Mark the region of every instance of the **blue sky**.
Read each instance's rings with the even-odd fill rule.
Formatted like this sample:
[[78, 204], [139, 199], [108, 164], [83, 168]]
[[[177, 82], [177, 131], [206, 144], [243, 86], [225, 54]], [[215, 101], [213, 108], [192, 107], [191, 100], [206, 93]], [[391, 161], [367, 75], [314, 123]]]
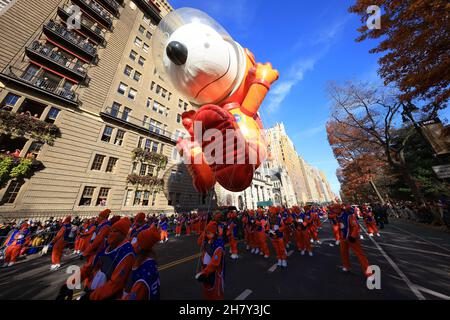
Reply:
[[326, 137], [325, 124], [329, 115], [329, 103], [326, 92], [326, 86], [329, 81], [361, 80], [366, 81], [379, 81], [377, 74], [377, 56], [367, 52], [377, 44], [373, 41], [354, 42], [358, 35], [357, 29], [361, 24], [358, 16], [348, 13], [347, 9], [355, 0], [341, 0], [337, 1], [325, 0], [300, 0], [278, 1], [256, 0], [171, 0], [170, 2], [174, 8], [191, 7], [202, 10], [218, 21], [236, 41], [253, 52], [258, 62], [270, 62], [280, 73], [280, 78], [272, 87], [260, 110], [266, 128], [278, 122], [284, 122], [288, 134], [293, 141], [297, 151], [309, 163], [317, 167], [325, 172], [334, 191], [339, 193], [339, 184], [335, 174], [338, 166]]

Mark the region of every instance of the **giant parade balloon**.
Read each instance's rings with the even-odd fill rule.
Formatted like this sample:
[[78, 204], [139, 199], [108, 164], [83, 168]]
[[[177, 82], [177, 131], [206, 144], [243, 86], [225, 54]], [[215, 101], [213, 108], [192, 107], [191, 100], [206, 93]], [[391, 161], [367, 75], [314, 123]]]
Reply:
[[166, 15], [159, 24], [152, 40], [153, 57], [157, 72], [162, 79], [168, 82], [198, 109], [185, 112], [182, 116], [182, 122], [190, 137], [177, 140], [177, 147], [192, 177], [194, 187], [199, 192], [205, 194], [218, 182], [223, 188], [235, 192], [242, 191], [251, 185], [254, 172], [267, 157], [267, 144], [258, 110], [271, 86], [278, 78], [278, 72], [272, 68], [271, 63], [257, 63], [252, 53], [233, 40], [223, 27], [204, 12], [191, 8], [180, 8]]

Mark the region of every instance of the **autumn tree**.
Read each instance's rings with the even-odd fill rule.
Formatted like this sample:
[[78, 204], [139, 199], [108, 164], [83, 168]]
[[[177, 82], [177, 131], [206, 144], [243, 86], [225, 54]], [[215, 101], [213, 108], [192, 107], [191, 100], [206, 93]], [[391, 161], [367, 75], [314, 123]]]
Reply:
[[332, 104], [331, 118], [327, 125], [328, 140], [339, 163], [342, 168], [348, 167], [350, 162], [358, 161], [362, 163], [380, 161], [401, 174], [404, 181], [409, 187], [417, 202], [424, 203], [424, 198], [413, 177], [404, 155], [404, 150], [409, 140], [415, 132], [414, 128], [409, 128], [401, 140], [395, 137], [396, 128], [402, 125], [400, 114], [402, 104], [397, 98], [395, 92], [387, 88], [375, 87], [369, 84], [348, 82], [342, 86], [333, 83], [329, 85], [328, 91]]
[[[450, 2], [446, 0], [356, 0], [355, 4], [349, 8], [349, 12], [358, 14], [361, 18], [362, 26], [357, 30], [362, 34], [355, 40], [359, 42], [368, 39], [381, 39], [377, 47], [370, 50], [371, 53], [385, 53], [379, 60], [379, 74], [384, 80], [385, 84], [395, 84], [400, 91], [399, 98], [400, 102], [410, 104], [414, 101], [422, 100], [424, 110], [434, 116], [438, 109], [446, 108], [450, 93]], [[371, 13], [367, 13], [367, 8], [372, 5], [378, 5], [381, 9], [381, 24], [380, 29], [368, 29], [366, 23]]]

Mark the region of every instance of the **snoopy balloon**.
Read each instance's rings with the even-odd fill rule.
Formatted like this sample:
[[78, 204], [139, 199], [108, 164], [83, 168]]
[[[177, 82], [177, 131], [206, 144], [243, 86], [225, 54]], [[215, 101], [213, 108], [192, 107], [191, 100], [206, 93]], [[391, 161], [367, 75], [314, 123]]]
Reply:
[[[262, 123], [258, 114], [258, 110], [272, 83], [278, 79], [278, 72], [268, 63], [264, 64], [256, 63], [253, 54], [247, 49], [242, 48], [220, 25], [205, 13], [191, 8], [181, 8], [170, 13], [162, 19], [153, 37], [152, 51], [157, 72], [193, 104], [199, 107], [196, 111], [185, 112], [182, 116], [182, 123], [191, 136], [177, 141], [177, 147], [184, 160], [193, 179], [194, 186], [198, 192], [207, 193], [217, 182], [226, 189], [234, 192], [243, 191], [251, 184], [254, 172], [265, 159], [267, 155], [267, 145], [264, 137]], [[197, 135], [198, 128], [205, 134]], [[234, 137], [230, 138], [229, 132], [234, 132]], [[207, 132], [215, 133], [207, 137]], [[217, 132], [221, 133], [222, 137], [217, 136]]]

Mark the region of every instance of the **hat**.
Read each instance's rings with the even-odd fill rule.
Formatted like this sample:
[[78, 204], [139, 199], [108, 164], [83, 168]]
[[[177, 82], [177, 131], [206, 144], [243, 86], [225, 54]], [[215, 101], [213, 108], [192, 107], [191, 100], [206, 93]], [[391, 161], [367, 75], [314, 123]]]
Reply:
[[135, 217], [135, 223], [143, 223], [145, 220], [145, 213], [141, 212], [139, 212]]
[[113, 224], [111, 228], [112, 231], [113, 229], [118, 231], [124, 235], [126, 236], [128, 233], [131, 226], [131, 223], [129, 218], [127, 217], [123, 217], [125, 218], [122, 218], [118, 221]]
[[211, 221], [211, 223], [210, 221], [206, 227], [206, 232], [208, 232], [216, 234], [217, 232], [217, 223], [215, 221]]
[[70, 215], [68, 216], [63, 220], [63, 224], [70, 223], [71, 221], [71, 216]]
[[160, 236], [156, 229], [157, 228], [151, 228], [143, 231], [139, 233], [137, 237], [137, 241], [140, 247], [144, 250], [150, 250], [156, 243], [160, 241]]
[[214, 216], [214, 219], [212, 219], [218, 222], [222, 220], [222, 216], [223, 217], [221, 212], [216, 212]]
[[106, 209], [104, 210], [99, 213], [99, 217], [103, 219], [108, 219], [109, 215], [110, 215], [111, 211], [110, 209]]

